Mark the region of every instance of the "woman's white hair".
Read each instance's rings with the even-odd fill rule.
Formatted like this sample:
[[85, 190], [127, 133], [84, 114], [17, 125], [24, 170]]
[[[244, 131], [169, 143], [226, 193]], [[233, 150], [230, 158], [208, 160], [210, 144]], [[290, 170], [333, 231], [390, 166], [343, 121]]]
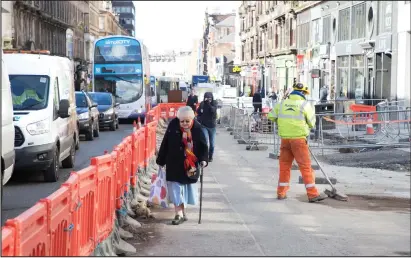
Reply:
[[183, 118], [188, 117], [191, 119], [194, 119], [195, 115], [194, 112], [191, 107], [187, 106], [182, 106], [184, 107], [179, 108], [177, 112], [177, 118], [179, 119]]

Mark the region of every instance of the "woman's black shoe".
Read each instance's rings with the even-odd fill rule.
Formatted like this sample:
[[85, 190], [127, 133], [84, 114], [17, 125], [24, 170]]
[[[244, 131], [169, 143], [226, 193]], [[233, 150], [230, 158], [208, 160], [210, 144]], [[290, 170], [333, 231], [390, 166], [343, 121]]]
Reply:
[[173, 221], [172, 222], [173, 225], [178, 225], [184, 222], [184, 218], [179, 215], [176, 215]]

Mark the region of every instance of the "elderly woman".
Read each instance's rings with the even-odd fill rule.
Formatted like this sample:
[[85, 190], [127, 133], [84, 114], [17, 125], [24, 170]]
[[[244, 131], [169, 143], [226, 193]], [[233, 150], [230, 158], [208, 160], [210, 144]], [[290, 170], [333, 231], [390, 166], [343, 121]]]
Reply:
[[191, 107], [185, 106], [179, 109], [177, 113], [177, 118], [173, 119], [169, 124], [160, 147], [156, 162], [160, 166], [166, 166], [166, 176], [169, 198], [174, 205], [175, 209], [175, 217], [171, 224], [178, 225], [187, 220], [186, 210], [188, 204], [192, 205], [196, 205], [198, 200], [198, 191], [195, 183], [199, 180], [193, 175], [199, 170], [200, 166], [205, 167], [208, 165], [208, 148], [206, 139], [202, 131], [201, 125], [194, 119], [194, 113]]

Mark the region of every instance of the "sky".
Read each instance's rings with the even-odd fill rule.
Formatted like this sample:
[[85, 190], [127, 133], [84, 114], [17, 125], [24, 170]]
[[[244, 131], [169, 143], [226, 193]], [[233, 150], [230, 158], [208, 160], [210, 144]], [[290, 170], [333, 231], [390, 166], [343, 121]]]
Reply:
[[182, 50], [192, 50], [195, 39], [200, 39], [202, 35], [205, 15], [204, 14], [207, 7], [211, 10], [212, 8], [219, 7], [221, 11], [226, 11], [237, 10], [240, 5], [240, 1], [134, 1], [136, 18], [136, 37], [143, 40], [145, 44], [148, 48], [150, 53], [162, 53], [173, 50], [177, 51]]

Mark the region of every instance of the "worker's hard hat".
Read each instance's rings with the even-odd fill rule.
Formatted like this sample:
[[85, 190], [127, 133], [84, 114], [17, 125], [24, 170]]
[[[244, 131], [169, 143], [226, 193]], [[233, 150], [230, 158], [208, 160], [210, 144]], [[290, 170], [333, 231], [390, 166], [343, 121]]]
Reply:
[[309, 93], [310, 95], [310, 92], [308, 88], [305, 84], [299, 82], [295, 84], [294, 83], [293, 89], [299, 91], [301, 91], [308, 95]]

